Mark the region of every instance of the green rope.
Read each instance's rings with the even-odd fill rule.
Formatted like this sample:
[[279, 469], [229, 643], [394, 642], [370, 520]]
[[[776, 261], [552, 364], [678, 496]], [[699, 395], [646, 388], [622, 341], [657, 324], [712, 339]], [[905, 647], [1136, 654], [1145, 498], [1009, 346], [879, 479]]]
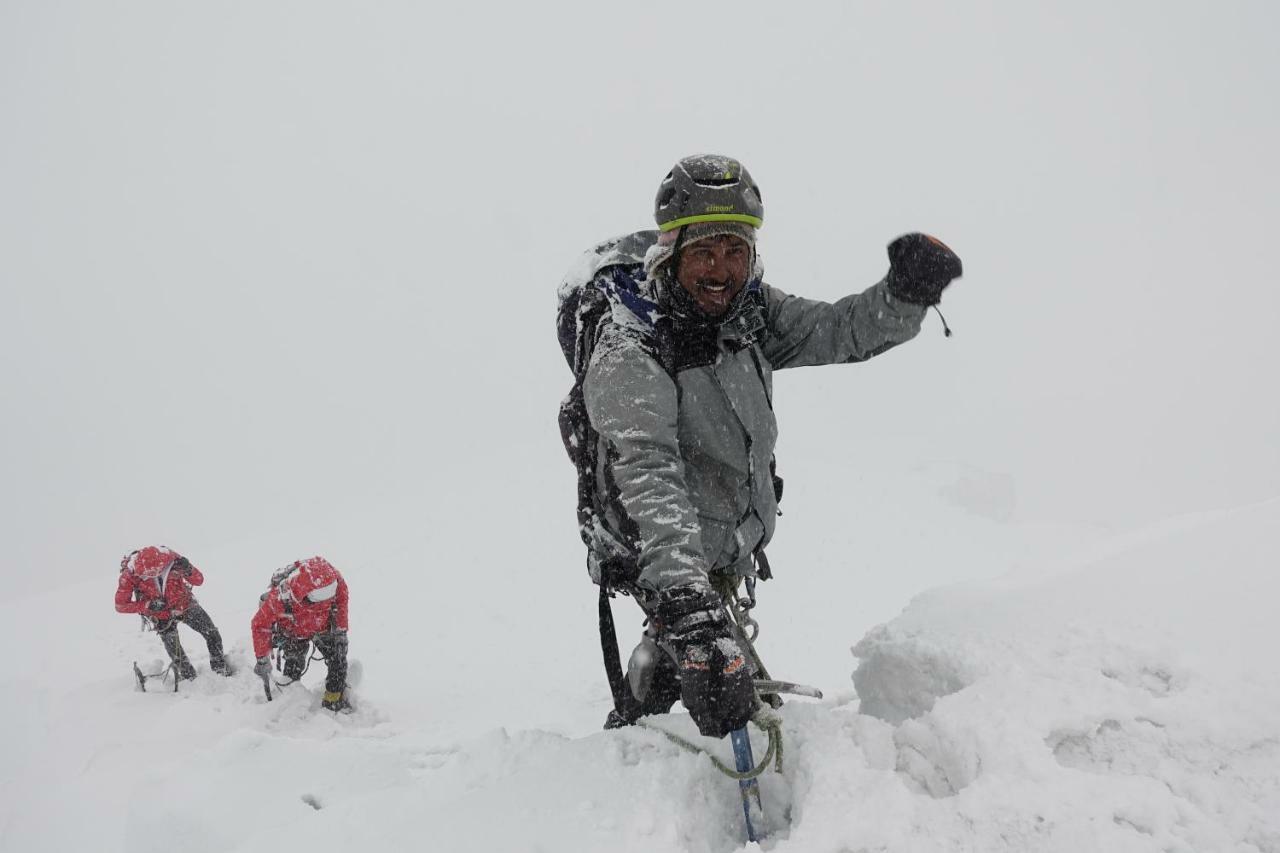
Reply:
[[771, 761], [775, 761], [775, 771], [782, 773], [783, 743], [781, 729], [781, 719], [769, 707], [760, 704], [750, 720], [769, 735], [769, 743], [765, 755], [759, 764], [751, 770], [740, 772], [726, 764], [708, 750], [680, 736], [647, 722], [644, 718], [637, 721], [639, 725], [663, 735], [669, 740], [688, 752], [706, 755], [719, 772], [733, 779], [741, 781], [756, 778], [764, 773]]

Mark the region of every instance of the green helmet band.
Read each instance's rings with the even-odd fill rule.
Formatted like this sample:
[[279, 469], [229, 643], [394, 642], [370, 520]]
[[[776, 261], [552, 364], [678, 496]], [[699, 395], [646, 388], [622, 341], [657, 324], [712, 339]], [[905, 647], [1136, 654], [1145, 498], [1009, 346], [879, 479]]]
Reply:
[[731, 214], [704, 214], [684, 217], [664, 223], [659, 226], [660, 231], [667, 232], [685, 225], [704, 222], [740, 222], [748, 224], [756, 228], [760, 228], [764, 221], [759, 217], [746, 214]]

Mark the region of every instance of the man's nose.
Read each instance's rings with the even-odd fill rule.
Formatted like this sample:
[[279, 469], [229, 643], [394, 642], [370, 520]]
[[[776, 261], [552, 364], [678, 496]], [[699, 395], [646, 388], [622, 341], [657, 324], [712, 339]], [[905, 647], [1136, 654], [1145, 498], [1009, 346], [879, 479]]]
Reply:
[[729, 275], [728, 266], [724, 258], [718, 258], [713, 255], [709, 260], [708, 276], [714, 278], [719, 281], [725, 281]]

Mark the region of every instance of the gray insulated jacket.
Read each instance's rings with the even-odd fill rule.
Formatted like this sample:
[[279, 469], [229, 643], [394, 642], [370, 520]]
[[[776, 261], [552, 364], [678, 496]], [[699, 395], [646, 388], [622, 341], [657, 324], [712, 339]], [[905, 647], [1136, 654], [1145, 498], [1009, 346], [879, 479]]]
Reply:
[[777, 513], [771, 466], [778, 430], [772, 407], [772, 371], [784, 368], [863, 361], [917, 335], [926, 309], [894, 298], [882, 282], [832, 304], [791, 296], [758, 280], [750, 282], [735, 302], [730, 321], [714, 326], [674, 320], [663, 307], [662, 288], [679, 286], [645, 279], [634, 269], [613, 271], [595, 282], [612, 295], [613, 320], [594, 347], [583, 387], [588, 416], [599, 437], [596, 489], [606, 497], [606, 525], [629, 541], [628, 550], [638, 554], [640, 588], [656, 593], [683, 584], [706, 585], [709, 572], [749, 574], [753, 552], [770, 542]]

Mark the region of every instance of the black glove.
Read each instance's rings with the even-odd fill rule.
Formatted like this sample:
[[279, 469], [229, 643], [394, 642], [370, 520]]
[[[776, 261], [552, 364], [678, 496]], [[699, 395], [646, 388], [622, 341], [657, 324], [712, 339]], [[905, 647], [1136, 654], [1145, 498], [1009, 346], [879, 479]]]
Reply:
[[154, 613], [158, 613], [168, 609], [168, 604], [165, 599], [157, 597], [150, 600], [147, 606], [148, 610]]
[[962, 276], [962, 265], [958, 256], [948, 247], [937, 239], [921, 233], [912, 233], [899, 237], [888, 245], [888, 253], [891, 264], [887, 282], [889, 292], [903, 301], [928, 306], [938, 304], [943, 291], [953, 279]]
[[702, 735], [719, 738], [744, 726], [750, 718], [756, 703], [750, 668], [733, 633], [722, 603], [715, 593], [690, 589], [668, 592], [657, 605], [654, 617], [675, 652], [683, 702]]
[[188, 559], [183, 556], [179, 556], [174, 561], [170, 570], [184, 576], [189, 576], [191, 572], [192, 566]]
[[269, 656], [264, 656], [257, 659], [253, 670], [256, 675], [263, 679], [269, 678], [271, 670], [271, 664]]

